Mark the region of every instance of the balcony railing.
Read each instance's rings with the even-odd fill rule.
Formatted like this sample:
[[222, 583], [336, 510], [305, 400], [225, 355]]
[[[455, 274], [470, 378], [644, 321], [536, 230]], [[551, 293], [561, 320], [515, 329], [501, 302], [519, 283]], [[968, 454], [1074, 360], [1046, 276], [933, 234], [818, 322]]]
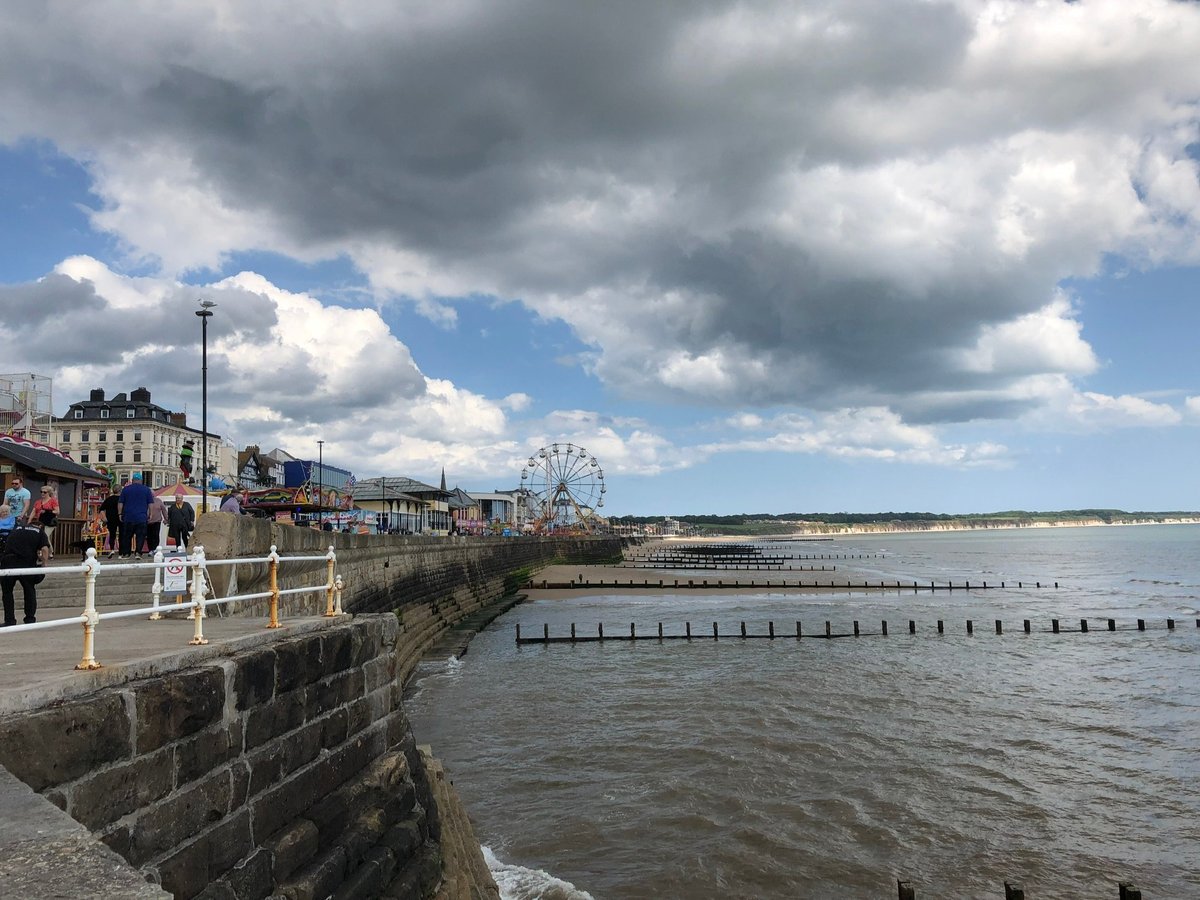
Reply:
[[[0, 570], [2, 576], [44, 575], [48, 578], [80, 577], [83, 611], [77, 616], [0, 628], [0, 639], [31, 631], [81, 624], [83, 628], [83, 654], [76, 670], [89, 670], [102, 667], [95, 657], [95, 630], [101, 621], [141, 617], [156, 620], [162, 619], [164, 611], [189, 608], [188, 620], [194, 620], [194, 633], [189, 645], [208, 644], [203, 632], [203, 622], [210, 607], [268, 599], [268, 629], [280, 628], [279, 599], [285, 596], [323, 593], [325, 597], [323, 616], [330, 617], [342, 614], [342, 577], [335, 573], [336, 555], [332, 545], [324, 555], [281, 556], [274, 545], [266, 557], [207, 560], [202, 546], [196, 546], [190, 555], [164, 554], [160, 548], [150, 563], [101, 563], [94, 548], [88, 548], [83, 562], [76, 566], [14, 568]], [[96, 582], [102, 571], [143, 571], [151, 566], [155, 569], [150, 604], [136, 608], [102, 613], [96, 607]], [[269, 587], [267, 591], [210, 598], [211, 584], [208, 573], [210, 568], [264, 563], [268, 565]], [[326, 582], [320, 585], [283, 589], [279, 588], [279, 569], [293, 563], [311, 563], [315, 561], [326, 561]], [[186, 586], [187, 600], [164, 606], [161, 601], [169, 580]]]

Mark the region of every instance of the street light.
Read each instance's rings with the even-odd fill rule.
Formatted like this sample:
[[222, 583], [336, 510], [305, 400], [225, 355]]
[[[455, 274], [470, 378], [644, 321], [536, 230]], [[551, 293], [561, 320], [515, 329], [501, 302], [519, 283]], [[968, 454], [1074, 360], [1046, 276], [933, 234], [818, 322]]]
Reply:
[[201, 318], [202, 324], [202, 432], [201, 465], [202, 499], [201, 512], [207, 512], [207, 440], [208, 436], [207, 427], [207, 319], [213, 315], [212, 308], [218, 304], [209, 300], [199, 300], [201, 309], [195, 311], [195, 315]]
[[319, 446], [319, 460], [318, 464], [319, 470], [318, 511], [318, 522], [323, 525], [322, 519], [323, 501], [323, 445], [325, 441], [320, 438], [317, 442]]

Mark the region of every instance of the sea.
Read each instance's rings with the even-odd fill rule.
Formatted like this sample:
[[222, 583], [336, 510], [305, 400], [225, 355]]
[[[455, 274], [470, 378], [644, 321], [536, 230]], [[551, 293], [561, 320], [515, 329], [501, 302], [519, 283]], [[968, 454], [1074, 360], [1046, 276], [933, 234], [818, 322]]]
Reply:
[[[919, 898], [1000, 898], [1008, 881], [1032, 898], [1117, 898], [1119, 881], [1136, 885], [1147, 900], [1200, 898], [1200, 525], [1147, 525], [859, 535], [774, 545], [793, 553], [862, 556], [825, 575], [902, 582], [902, 590], [829, 589], [806, 595], [767, 590], [725, 594], [641, 590], [525, 602], [476, 637], [463, 658], [420, 670], [406, 703], [414, 734], [443, 761], [470, 814], [493, 874], [506, 900], [725, 900], [735, 898], [894, 898], [905, 880]], [[690, 620], [696, 640], [517, 646], [515, 626], [528, 635], [597, 631], [682, 633]], [[797, 619], [804, 634], [847, 633], [858, 619], [861, 637], [795, 640]], [[751, 635], [777, 629], [777, 640], [738, 640], [742, 621]], [[913, 580], [957, 589], [912, 592]]]

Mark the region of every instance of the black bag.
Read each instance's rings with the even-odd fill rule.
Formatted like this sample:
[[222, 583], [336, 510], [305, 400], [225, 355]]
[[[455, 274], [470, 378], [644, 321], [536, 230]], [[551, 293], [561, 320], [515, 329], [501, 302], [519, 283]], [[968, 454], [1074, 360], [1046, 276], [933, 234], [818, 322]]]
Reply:
[[54, 511], [46, 510], [39, 515], [39, 522], [42, 526], [49, 527], [55, 526], [57, 521], [57, 515]]

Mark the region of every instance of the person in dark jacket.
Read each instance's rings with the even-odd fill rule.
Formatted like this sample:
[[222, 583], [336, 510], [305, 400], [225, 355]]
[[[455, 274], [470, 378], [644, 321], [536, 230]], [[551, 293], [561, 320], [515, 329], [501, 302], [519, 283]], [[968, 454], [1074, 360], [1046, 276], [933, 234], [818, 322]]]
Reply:
[[190, 534], [194, 529], [195, 513], [191, 504], [185, 501], [182, 494], [176, 494], [174, 504], [167, 509], [168, 538], [175, 540], [176, 546], [183, 549], [187, 548]]
[[107, 532], [108, 557], [112, 558], [118, 548], [121, 526], [119, 496], [115, 487], [110, 487], [110, 495], [101, 503], [100, 512], [104, 515]]
[[[14, 528], [10, 534], [0, 559], [0, 570], [32, 568], [46, 565], [49, 559], [50, 545], [43, 526], [36, 523], [25, 523]], [[2, 595], [4, 614], [3, 626], [16, 625], [14, 588], [17, 581], [22, 585], [24, 606], [24, 623], [28, 624], [36, 622], [37, 601], [36, 596], [36, 586], [45, 575], [0, 576], [0, 591]]]

